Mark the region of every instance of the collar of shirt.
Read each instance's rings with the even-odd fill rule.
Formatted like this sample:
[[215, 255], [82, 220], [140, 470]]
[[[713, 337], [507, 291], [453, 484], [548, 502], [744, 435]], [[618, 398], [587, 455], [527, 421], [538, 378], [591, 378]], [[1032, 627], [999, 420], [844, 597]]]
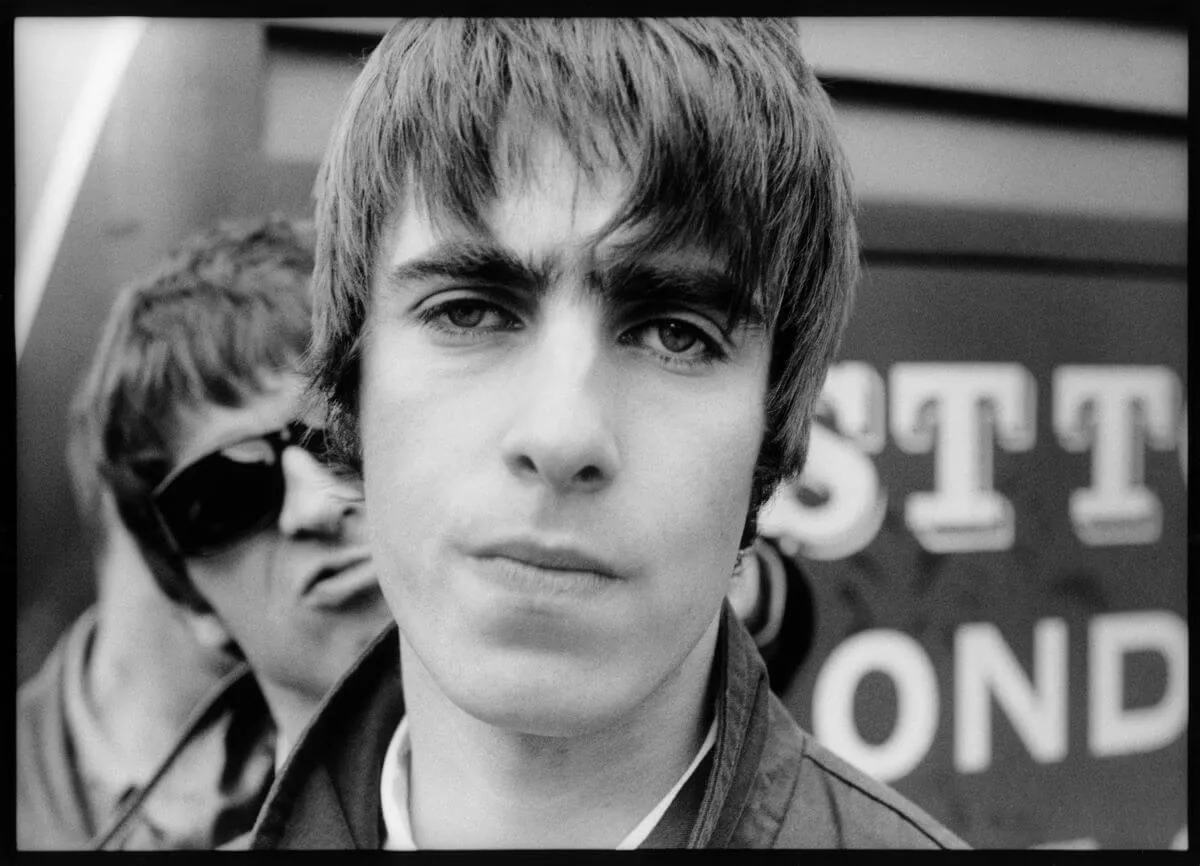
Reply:
[[65, 655], [63, 685], [64, 710], [74, 749], [76, 769], [80, 778], [93, 825], [100, 822], [145, 781], [132, 775], [118, 750], [107, 735], [87, 695], [85, 672], [96, 632], [96, 611], [92, 607], [81, 616], [77, 627], [72, 629]]
[[[381, 775], [381, 805], [385, 834], [383, 845], [384, 850], [416, 851], [417, 847], [413, 838], [409, 810], [409, 777], [411, 746], [408, 729], [408, 720], [406, 715], [398, 724], [386, 752]], [[715, 744], [717, 722], [714, 718], [695, 757], [676, 783], [647, 815], [615, 846], [617, 850], [633, 850], [643, 843], [660, 821], [680, 791]]]
[[[197, 730], [186, 722], [180, 735], [187, 738], [151, 791], [125, 820], [107, 847], [130, 848], [158, 848], [213, 847], [215, 834], [227, 833], [233, 824], [250, 826], [273, 777], [274, 733], [265, 709], [245, 704], [240, 707], [229, 707]], [[90, 833], [106, 833], [129, 802], [156, 774], [152, 771], [145, 777], [134, 776], [106, 732], [86, 692], [85, 672], [97, 626], [95, 610], [91, 609], [77, 636], [73, 633], [65, 662], [64, 701], [76, 768], [89, 813]], [[191, 718], [196, 719], [217, 701], [227, 701], [230, 688], [244, 677], [236, 670], [225, 677], [195, 707]]]

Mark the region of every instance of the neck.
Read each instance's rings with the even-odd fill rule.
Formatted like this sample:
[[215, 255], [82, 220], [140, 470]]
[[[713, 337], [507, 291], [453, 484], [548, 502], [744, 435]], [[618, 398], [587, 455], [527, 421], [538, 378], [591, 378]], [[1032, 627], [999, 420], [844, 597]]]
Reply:
[[258, 682], [275, 726], [275, 768], [280, 768], [318, 707], [322, 696], [315, 696], [260, 677]]
[[161, 593], [129, 537], [112, 536], [98, 562], [99, 578], [98, 627], [86, 671], [88, 697], [105, 736], [130, 767], [147, 772], [166, 754], [199, 701], [207, 695], [234, 664], [232, 659], [203, 649], [195, 640], [175, 605]]
[[569, 737], [541, 737], [501, 729], [470, 716], [447, 699], [401, 636], [401, 668], [412, 749], [409, 784], [411, 825], [415, 841], [420, 848], [614, 848], [672, 788], [695, 757], [711, 721], [710, 677], [720, 619], [719, 613], [682, 665], [623, 720], [592, 733]]

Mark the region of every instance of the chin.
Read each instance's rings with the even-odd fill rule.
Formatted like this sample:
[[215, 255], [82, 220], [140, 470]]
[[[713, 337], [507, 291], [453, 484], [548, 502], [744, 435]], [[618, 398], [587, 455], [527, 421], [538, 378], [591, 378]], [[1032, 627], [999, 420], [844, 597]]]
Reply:
[[601, 679], [578, 672], [549, 678], [536, 674], [524, 677], [510, 668], [503, 676], [489, 676], [481, 669], [478, 677], [468, 682], [458, 682], [446, 692], [448, 698], [472, 717], [495, 727], [534, 736], [555, 737], [572, 737], [588, 734], [605, 727], [631, 711], [636, 700], [623, 700], [623, 693], [612, 688], [597, 687]]

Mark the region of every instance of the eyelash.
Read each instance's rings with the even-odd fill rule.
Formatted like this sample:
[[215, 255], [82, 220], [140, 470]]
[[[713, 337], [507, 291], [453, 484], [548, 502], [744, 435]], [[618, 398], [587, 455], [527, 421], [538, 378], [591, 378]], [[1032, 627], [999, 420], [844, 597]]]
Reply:
[[[462, 339], [480, 338], [492, 333], [521, 330], [521, 321], [498, 304], [475, 298], [456, 298], [428, 306], [416, 313], [419, 322], [444, 334]], [[700, 354], [695, 357], [684, 357], [682, 353], [664, 352], [642, 344], [642, 348], [669, 365], [684, 368], [706, 366], [726, 358], [727, 354], [718, 341], [703, 328], [682, 318], [666, 316], [644, 320], [623, 332], [617, 341], [624, 345], [636, 344], [633, 336], [650, 329], [673, 325], [692, 333], [700, 347]], [[451, 313], [465, 308], [482, 310], [483, 317], [496, 316], [504, 321], [499, 326], [487, 327], [454, 325], [450, 320]]]
[[[500, 306], [491, 302], [473, 298], [456, 298], [435, 304], [417, 312], [417, 317], [420, 322], [448, 335], [460, 337], [472, 337], [502, 331], [510, 331], [519, 329], [519, 320]], [[467, 327], [454, 325], [449, 318], [453, 311], [474, 308], [483, 310], [483, 316], [494, 315], [506, 320], [502, 326], [485, 328], [478, 326]]]

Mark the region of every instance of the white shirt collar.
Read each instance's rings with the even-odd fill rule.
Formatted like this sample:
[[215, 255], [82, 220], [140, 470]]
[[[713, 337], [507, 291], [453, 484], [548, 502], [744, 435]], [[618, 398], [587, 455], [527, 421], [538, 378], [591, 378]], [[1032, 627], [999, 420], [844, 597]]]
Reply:
[[[385, 831], [384, 850], [417, 850], [411, 828], [409, 808], [409, 775], [411, 748], [407, 716], [397, 726], [386, 752], [381, 775], [381, 804]], [[616, 850], [632, 850], [641, 845], [657, 825], [677, 795], [715, 744], [716, 722], [715, 717], [703, 742], [691, 763], [676, 783], [658, 803], [621, 842], [616, 845]]]

